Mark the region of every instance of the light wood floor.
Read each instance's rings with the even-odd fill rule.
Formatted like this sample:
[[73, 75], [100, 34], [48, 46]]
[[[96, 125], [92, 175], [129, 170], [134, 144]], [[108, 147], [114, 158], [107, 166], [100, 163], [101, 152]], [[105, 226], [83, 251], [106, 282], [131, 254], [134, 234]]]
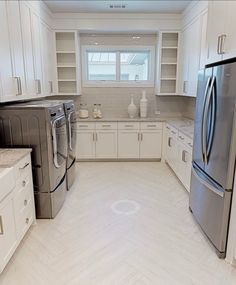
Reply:
[[[81, 163], [78, 170], [78, 176], [73, 188], [69, 192], [65, 205], [55, 220], [38, 220], [37, 225], [32, 227], [11, 261], [6, 268], [0, 278], [0, 285], [134, 285], [236, 285], [236, 270], [223, 260], [219, 260], [195, 223], [188, 209], [188, 195], [177, 179], [164, 163], [117, 163]], [[127, 200], [122, 204], [118, 204], [118, 200]]]

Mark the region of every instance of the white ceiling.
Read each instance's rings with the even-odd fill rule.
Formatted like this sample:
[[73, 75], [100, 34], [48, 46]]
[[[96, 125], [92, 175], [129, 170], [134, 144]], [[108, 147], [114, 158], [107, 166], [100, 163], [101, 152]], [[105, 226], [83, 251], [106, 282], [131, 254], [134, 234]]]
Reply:
[[[181, 13], [187, 6], [191, 1], [175, 1], [177, 0], [168, 1], [150, 0], [152, 1], [141, 0], [131, 0], [125, 1], [123, 0], [119, 1], [87, 0], [86, 1], [82, 0], [66, 1], [68, 0], [44, 0], [44, 1], [51, 11], [55, 13], [80, 13], [78, 12], [85, 13]], [[111, 9], [109, 5], [125, 5], [125, 8]]]

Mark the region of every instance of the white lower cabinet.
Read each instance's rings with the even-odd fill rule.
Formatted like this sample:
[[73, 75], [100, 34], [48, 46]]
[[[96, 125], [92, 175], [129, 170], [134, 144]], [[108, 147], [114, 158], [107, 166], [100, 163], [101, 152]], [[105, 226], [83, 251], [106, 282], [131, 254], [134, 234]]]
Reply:
[[117, 158], [117, 130], [99, 130], [97, 131], [96, 132], [96, 158]]
[[118, 158], [125, 158], [129, 159], [134, 158], [139, 158], [139, 130], [119, 130], [118, 133]]
[[192, 156], [192, 140], [173, 127], [167, 124], [166, 129], [166, 161], [175, 173], [182, 183], [187, 190], [190, 191], [191, 172]]
[[29, 228], [35, 220], [35, 212], [34, 197], [32, 177], [31, 159], [29, 154], [16, 164], [11, 170], [15, 180], [16, 180], [15, 186], [10, 187], [10, 183], [6, 183], [3, 177], [0, 181], [1, 184], [5, 190], [4, 196], [0, 196], [0, 267], [0, 273], [1, 273]]
[[93, 123], [89, 122], [85, 123], [79, 122], [77, 125], [77, 154], [76, 156], [78, 160], [89, 159], [161, 159], [162, 153], [162, 123], [158, 122], [143, 123], [135, 122], [118, 122]]
[[0, 272], [1, 272], [11, 257], [16, 248], [17, 242], [17, 238], [15, 225], [15, 221], [13, 204], [13, 200], [11, 197], [10, 199], [6, 199], [2, 202], [0, 204], [0, 249], [1, 247], [0, 254]]
[[82, 130], [77, 132], [77, 136], [76, 155], [77, 159], [91, 159], [95, 158], [95, 146], [94, 131], [88, 130]]

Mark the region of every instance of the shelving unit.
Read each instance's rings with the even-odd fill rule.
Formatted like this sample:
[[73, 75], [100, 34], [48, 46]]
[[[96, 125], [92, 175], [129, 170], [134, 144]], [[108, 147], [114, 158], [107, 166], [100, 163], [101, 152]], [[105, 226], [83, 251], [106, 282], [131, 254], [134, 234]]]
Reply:
[[156, 84], [156, 95], [177, 95], [177, 88], [178, 68], [178, 64], [179, 42], [179, 32], [168, 31], [166, 32], [162, 31], [159, 36], [158, 45], [158, 68]]
[[78, 44], [78, 40], [76, 31], [55, 31], [56, 48], [56, 52], [57, 72], [57, 77], [58, 95], [80, 95], [79, 80], [78, 64], [77, 60], [78, 48], [77, 49]]

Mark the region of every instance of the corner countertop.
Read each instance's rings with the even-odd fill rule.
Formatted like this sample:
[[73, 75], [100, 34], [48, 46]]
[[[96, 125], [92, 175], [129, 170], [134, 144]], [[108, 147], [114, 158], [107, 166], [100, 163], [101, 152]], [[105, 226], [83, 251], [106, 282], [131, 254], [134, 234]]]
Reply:
[[17, 163], [23, 158], [30, 153], [31, 153], [32, 149], [28, 148], [0, 148], [0, 167], [2, 168], [6, 168], [14, 166]]
[[194, 135], [194, 121], [190, 119], [182, 118], [177, 118], [175, 119], [171, 119], [166, 121], [167, 123], [175, 128], [179, 131], [183, 133], [183, 134], [187, 136], [191, 139], [193, 139]]

